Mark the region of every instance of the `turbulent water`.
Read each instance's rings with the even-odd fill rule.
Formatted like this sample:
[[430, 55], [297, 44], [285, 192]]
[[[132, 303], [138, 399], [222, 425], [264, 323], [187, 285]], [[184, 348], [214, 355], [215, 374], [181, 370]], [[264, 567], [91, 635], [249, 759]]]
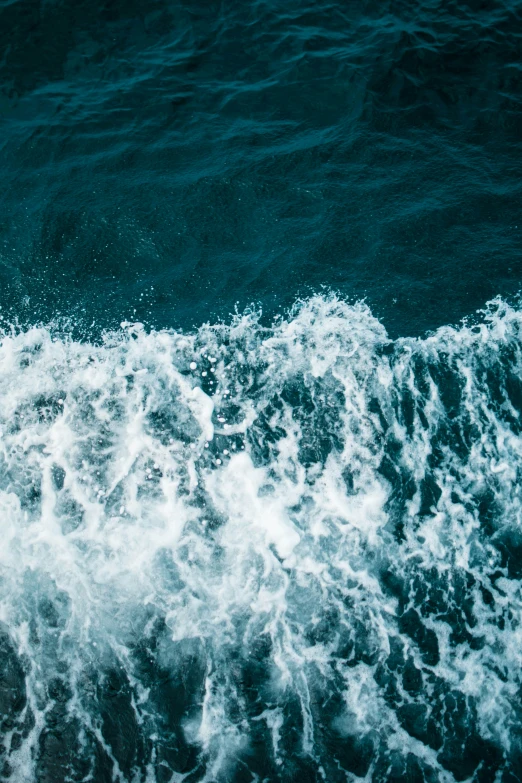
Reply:
[[476, 783], [522, 783], [522, 0], [0, 0], [0, 687], [0, 782], [5, 783]]
[[97, 345], [68, 340], [45, 328], [4, 332], [0, 347], [1, 505], [1, 706], [4, 753], [3, 778], [12, 781], [328, 781], [518, 781], [522, 774], [522, 593], [521, 478], [522, 466], [522, 312], [497, 300], [472, 324], [443, 328], [427, 338], [391, 340], [365, 304], [349, 305], [333, 296], [315, 296], [266, 329], [253, 311], [227, 325], [203, 326], [195, 333], [146, 332], [140, 324], [125, 324]]

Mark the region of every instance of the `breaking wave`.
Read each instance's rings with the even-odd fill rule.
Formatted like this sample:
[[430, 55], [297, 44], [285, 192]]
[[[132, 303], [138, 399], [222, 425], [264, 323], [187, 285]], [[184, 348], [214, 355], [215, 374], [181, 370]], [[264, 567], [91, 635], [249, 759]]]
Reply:
[[522, 777], [522, 519], [522, 312], [496, 299], [473, 324], [442, 328], [427, 338], [391, 340], [364, 303], [353, 305], [327, 295], [310, 298], [266, 329], [254, 311], [236, 317], [230, 324], [206, 325], [194, 333], [149, 332], [138, 324], [125, 324], [98, 344], [76, 342], [45, 328], [3, 331], [0, 347], [0, 679], [1, 779], [14, 782], [101, 781], [168, 783], [275, 781], [516, 781]]

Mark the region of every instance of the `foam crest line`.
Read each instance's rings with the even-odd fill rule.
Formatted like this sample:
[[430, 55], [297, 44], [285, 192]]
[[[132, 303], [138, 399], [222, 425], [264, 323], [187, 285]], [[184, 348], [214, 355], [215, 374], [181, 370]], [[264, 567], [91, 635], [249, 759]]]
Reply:
[[274, 781], [515, 781], [522, 778], [521, 626], [522, 312], [496, 299], [477, 324], [443, 329], [424, 339], [391, 340], [365, 304], [352, 305], [327, 295], [310, 298], [266, 329], [252, 312], [190, 334], [145, 331], [139, 324], [125, 324], [97, 345], [65, 339], [44, 328], [3, 332], [0, 347], [0, 681], [1, 779], [18, 783], [70, 781], [166, 783]]

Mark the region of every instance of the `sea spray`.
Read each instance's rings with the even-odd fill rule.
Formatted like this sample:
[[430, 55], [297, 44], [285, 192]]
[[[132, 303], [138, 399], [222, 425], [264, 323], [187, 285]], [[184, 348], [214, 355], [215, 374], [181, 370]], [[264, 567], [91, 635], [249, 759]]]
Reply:
[[148, 332], [138, 324], [125, 324], [98, 344], [76, 342], [47, 328], [5, 331], [0, 344], [0, 700], [3, 779], [15, 783], [71, 781], [179, 782], [402, 780], [515, 781], [522, 775], [521, 626], [522, 312], [496, 299], [475, 323], [443, 328], [426, 338], [390, 340], [367, 306], [324, 295], [301, 302], [267, 329], [254, 311], [192, 333]]

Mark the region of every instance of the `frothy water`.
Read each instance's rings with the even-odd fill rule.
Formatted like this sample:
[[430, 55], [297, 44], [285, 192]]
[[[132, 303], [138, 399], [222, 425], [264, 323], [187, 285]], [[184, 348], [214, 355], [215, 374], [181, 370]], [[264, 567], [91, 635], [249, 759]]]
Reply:
[[202, 326], [197, 333], [147, 332], [139, 325], [125, 324], [97, 345], [75, 342], [44, 328], [4, 332], [0, 347], [0, 585], [0, 708], [3, 745], [1, 779], [17, 782], [106, 781], [157, 783], [252, 781], [517, 781], [522, 775], [521, 626], [522, 312], [496, 299], [476, 324], [442, 329], [427, 338], [391, 341], [365, 304], [351, 305], [327, 295], [310, 298], [267, 329], [253, 312], [236, 317], [229, 325]]

